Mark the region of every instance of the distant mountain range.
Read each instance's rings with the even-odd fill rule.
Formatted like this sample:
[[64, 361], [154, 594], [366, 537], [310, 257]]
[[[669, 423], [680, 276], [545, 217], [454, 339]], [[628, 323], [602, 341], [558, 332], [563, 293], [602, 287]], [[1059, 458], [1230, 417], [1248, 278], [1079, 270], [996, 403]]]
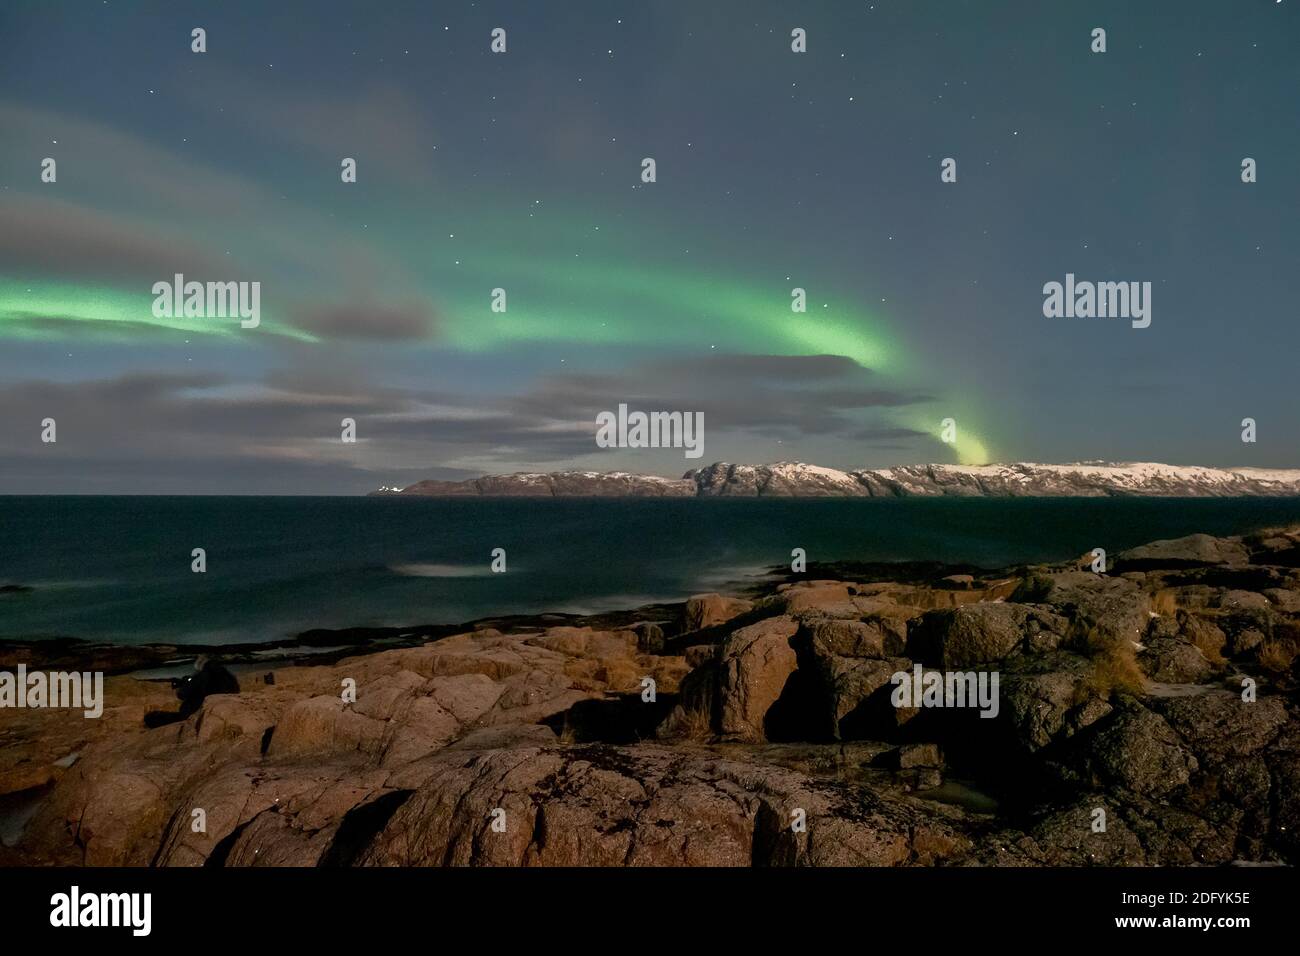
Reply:
[[373, 495], [449, 497], [904, 497], [951, 496], [982, 497], [1094, 497], [1117, 496], [1195, 497], [1300, 496], [1300, 469], [1217, 468], [1141, 463], [1010, 464], [970, 466], [934, 464], [847, 471], [794, 462], [754, 465], [718, 462], [675, 479], [619, 472], [570, 471], [489, 476], [461, 481], [424, 480], [403, 488], [382, 488]]

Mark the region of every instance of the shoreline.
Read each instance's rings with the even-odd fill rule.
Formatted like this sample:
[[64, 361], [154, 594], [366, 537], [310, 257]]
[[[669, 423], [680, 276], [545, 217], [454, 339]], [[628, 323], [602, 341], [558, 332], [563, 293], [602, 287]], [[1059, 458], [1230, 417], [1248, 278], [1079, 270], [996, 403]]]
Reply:
[[[0, 670], [38, 663], [52, 670], [101, 670], [106, 676], [131, 675], [141, 671], [183, 664], [202, 655], [250, 671], [259, 665], [326, 664], [351, 656], [414, 646], [452, 635], [490, 628], [508, 633], [562, 626], [617, 629], [643, 622], [658, 624], [666, 629], [666, 636], [676, 630], [690, 597], [679, 600], [587, 614], [553, 611], [530, 614], [491, 615], [457, 623], [384, 626], [313, 627], [286, 638], [225, 643], [122, 642], [65, 636], [22, 638], [0, 638]], [[863, 577], [922, 586], [954, 574], [997, 576], [1025, 565], [1004, 569], [981, 568], [967, 563], [834, 561], [810, 562], [806, 571], [797, 574], [784, 565], [769, 566], [758, 581], [723, 589], [724, 593], [755, 601], [771, 595], [782, 585], [809, 578]]]
[[[122, 668], [106, 679], [102, 720], [54, 709], [14, 710], [0, 745], [0, 864], [100, 866], [243, 865], [1174, 866], [1239, 863], [1300, 865], [1300, 525], [1223, 538], [1200, 534], [1151, 542], [1117, 554], [1102, 574], [1087, 554], [1071, 561], [988, 570], [923, 563], [846, 562], [775, 574], [747, 595], [698, 594], [685, 601], [586, 617], [547, 615], [481, 619], [468, 628], [310, 631], [277, 659], [249, 657], [266, 646], [224, 648], [239, 690], [214, 692], [186, 714], [162, 675], [140, 680], [140, 649], [64, 645], [64, 652]], [[895, 699], [899, 673], [916, 685], [980, 686], [980, 698]], [[515, 821], [497, 836], [493, 807]], [[189, 827], [193, 807], [205, 810], [205, 830]], [[792, 808], [802, 811], [805, 830], [786, 826]]]
[[[1300, 499], [1055, 499], [895, 499], [894, 505], [864, 509], [860, 500], [723, 498], [732, 503], [707, 521], [699, 506], [612, 500], [606, 505], [558, 501], [547, 507], [509, 499], [454, 505], [433, 498], [427, 507], [371, 507], [352, 499], [316, 504], [279, 499], [249, 508], [233, 498], [195, 508], [178, 498], [133, 505], [93, 502], [29, 509], [15, 531], [19, 545], [0, 560], [0, 642], [72, 638], [103, 645], [175, 645], [179, 654], [244, 644], [286, 647], [314, 629], [342, 632], [369, 630], [376, 636], [496, 618], [557, 613], [590, 618], [651, 603], [674, 604], [697, 592], [738, 590], [764, 579], [797, 543], [833, 577], [856, 558], [887, 562], [935, 559], [987, 569], [1056, 562], [1101, 540], [1114, 552], [1150, 540], [1197, 532], [1235, 535], [1262, 526], [1300, 522]], [[120, 523], [177, 525], [189, 543], [204, 543], [217, 575], [191, 575], [187, 542], [172, 551], [145, 537], [115, 537], [110, 530]], [[97, 556], [90, 568], [59, 561], [61, 516], [81, 516], [85, 548]], [[509, 574], [489, 574], [488, 552], [502, 544], [509, 548]], [[298, 541], [313, 541], [321, 562], [304, 564], [294, 550]]]

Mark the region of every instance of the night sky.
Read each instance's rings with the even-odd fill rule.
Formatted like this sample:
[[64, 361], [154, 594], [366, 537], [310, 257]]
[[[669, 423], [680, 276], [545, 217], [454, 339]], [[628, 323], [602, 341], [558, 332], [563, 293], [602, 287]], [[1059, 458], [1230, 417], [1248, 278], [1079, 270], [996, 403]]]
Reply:
[[[430, 478], [577, 468], [677, 475], [704, 462], [802, 460], [843, 469], [929, 462], [1116, 460], [1299, 468], [1300, 3], [1259, 0], [1131, 3], [791, 2], [415, 2], [7, 3], [0, 7], [0, 493], [353, 493]], [[594, 417], [618, 406], [705, 413], [704, 458], [688, 462], [680, 450], [597, 449]], [[178, 272], [197, 280], [261, 282], [261, 326], [243, 330], [235, 318], [154, 318], [151, 287]], [[1070, 273], [1082, 280], [1152, 282], [1152, 321], [1043, 317], [1043, 285]], [[807, 289], [807, 314], [791, 313], [791, 288]], [[357, 444], [339, 441], [343, 417], [357, 419]], [[1242, 418], [1258, 420], [1258, 443], [1241, 442]], [[357, 159], [357, 183], [340, 182], [342, 158]], [[1258, 161], [1258, 183], [1241, 182], [1242, 158]], [[192, 28], [207, 29], [207, 53], [191, 53]], [[940, 182], [943, 158], [957, 159], [957, 183]], [[941, 420], [956, 419], [957, 443], [939, 441]], [[507, 53], [489, 51], [494, 27], [507, 30]], [[44, 418], [57, 419], [58, 443], [40, 441]], [[1091, 53], [1093, 27], [1107, 30], [1107, 52]], [[656, 159], [657, 182], [641, 183], [642, 158]], [[793, 28], [807, 30], [807, 53], [791, 52]], [[43, 158], [57, 160], [57, 182], [41, 182]], [[507, 312], [489, 308], [496, 287], [507, 290]]]

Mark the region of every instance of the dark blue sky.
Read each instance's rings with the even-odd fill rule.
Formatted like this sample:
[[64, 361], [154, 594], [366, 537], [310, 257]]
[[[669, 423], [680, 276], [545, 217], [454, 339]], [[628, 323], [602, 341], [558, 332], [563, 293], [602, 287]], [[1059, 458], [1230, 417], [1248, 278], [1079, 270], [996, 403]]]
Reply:
[[[1104, 459], [1299, 467], [1300, 403], [1296, 403], [1300, 26], [1294, 2], [1019, 3], [530, 2], [524, 3], [8, 3], [0, 13], [0, 493], [150, 491], [351, 492], [428, 477], [574, 467], [681, 473], [681, 452], [597, 449], [594, 415], [619, 404], [705, 412], [705, 461], [799, 459], [845, 468], [931, 461]], [[263, 325], [254, 331], [215, 317], [180, 324], [152, 317], [150, 287], [180, 271], [193, 279], [261, 282]], [[1066, 277], [1152, 283], [1152, 321], [1044, 318], [1042, 286]], [[955, 417], [963, 440], [952, 448], [936, 438], [943, 418]], [[338, 442], [341, 417], [358, 420], [358, 444]], [[792, 287], [808, 289], [808, 314], [790, 313]], [[941, 158], [957, 158], [958, 182], [940, 183]], [[1258, 443], [1240, 442], [1241, 418], [1258, 420]], [[358, 159], [358, 182], [340, 182], [341, 158]], [[39, 442], [43, 418], [58, 420], [57, 445]], [[807, 29], [808, 53], [790, 52], [791, 28]], [[190, 52], [192, 27], [207, 29], [208, 53]], [[507, 29], [507, 53], [488, 51], [493, 27]], [[495, 287], [510, 293], [505, 315], [487, 308]], [[1092, 28], [1107, 29], [1107, 53], [1090, 52]], [[1241, 183], [1240, 162], [1258, 161], [1258, 183]], [[42, 158], [57, 159], [57, 182], [40, 181]], [[639, 182], [645, 156], [656, 158], [657, 182]]]

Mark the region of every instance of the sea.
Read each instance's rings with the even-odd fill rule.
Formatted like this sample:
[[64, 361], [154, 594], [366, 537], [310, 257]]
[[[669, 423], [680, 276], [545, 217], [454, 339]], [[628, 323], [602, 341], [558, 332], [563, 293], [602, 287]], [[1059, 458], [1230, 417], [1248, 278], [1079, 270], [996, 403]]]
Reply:
[[[134, 497], [0, 496], [0, 639], [69, 637], [117, 643], [225, 644], [284, 640], [308, 629], [455, 624], [493, 616], [558, 612], [586, 614], [680, 600], [705, 590], [735, 591], [762, 581], [774, 566], [789, 565], [793, 548], [803, 548], [809, 561], [934, 561], [995, 569], [1013, 564], [1070, 560], [1099, 546], [1111, 555], [1147, 541], [1199, 532], [1222, 535], [1300, 522], [1300, 498], [578, 499], [457, 499], [374, 497]], [[495, 549], [504, 549], [504, 573], [492, 571]], [[206, 571], [193, 571], [195, 548], [204, 551]]]

